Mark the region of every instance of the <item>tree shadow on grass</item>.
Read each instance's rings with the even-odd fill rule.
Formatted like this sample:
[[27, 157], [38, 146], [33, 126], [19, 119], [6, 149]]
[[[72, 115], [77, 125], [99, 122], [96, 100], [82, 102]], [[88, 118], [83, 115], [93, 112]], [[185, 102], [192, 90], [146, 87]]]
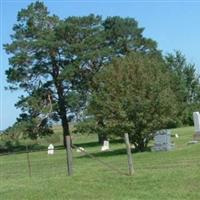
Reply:
[[[90, 155], [98, 158], [99, 157], [105, 157], [116, 156], [123, 155], [127, 154], [127, 151], [125, 145], [124, 148], [120, 148], [112, 150], [107, 151], [103, 151], [91, 153], [87, 152], [87, 153], [82, 152], [80, 156], [77, 156], [77, 158], [81, 158], [90, 157]], [[132, 149], [131, 152], [132, 154], [135, 153], [133, 154], [138, 153], [143, 153], [140, 151], [139, 151]], [[145, 149], [145, 151], [142, 152], [149, 152], [151, 151], [151, 148], [149, 147]]]
[[6, 145], [2, 147], [0, 145], [0, 156], [6, 155], [17, 154], [21, 154], [29, 152], [29, 153], [33, 152], [46, 151], [47, 149], [48, 148], [44, 145], [34, 144], [29, 144], [26, 146], [25, 144], [11, 145], [7, 144], [9, 145]]
[[[74, 143], [75, 146], [80, 147], [86, 148], [95, 147], [99, 147], [97, 146], [101, 147], [101, 145], [96, 141], [92, 141], [94, 142], [80, 143]], [[120, 143], [118, 144], [125, 142], [121, 139], [112, 139], [114, 140], [109, 140], [109, 143], [112, 144], [117, 144]]]
[[80, 158], [81, 160], [81, 158], [92, 157], [90, 156], [94, 157], [93, 156], [97, 158], [102, 157], [106, 157], [115, 156], [122, 155], [126, 154], [126, 149], [124, 148], [119, 148], [121, 149], [117, 149], [110, 151], [99, 152], [93, 153], [89, 153], [89, 152], [85, 154], [84, 152], [82, 153], [81, 154], [81, 155], [76, 157], [76, 158]]

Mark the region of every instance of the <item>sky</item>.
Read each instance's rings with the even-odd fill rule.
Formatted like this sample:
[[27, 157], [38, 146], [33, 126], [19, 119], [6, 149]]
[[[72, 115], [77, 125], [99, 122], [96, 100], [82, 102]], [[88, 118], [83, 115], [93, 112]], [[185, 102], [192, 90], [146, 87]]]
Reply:
[[[51, 14], [55, 14], [61, 18], [65, 18], [69, 16], [84, 16], [92, 13], [100, 15], [104, 18], [108, 16], [134, 17], [138, 22], [140, 27], [145, 27], [144, 36], [149, 37], [157, 41], [159, 49], [161, 49], [164, 54], [174, 52], [174, 50], [180, 50], [186, 57], [188, 61], [195, 64], [198, 74], [200, 71], [200, 12], [200, 0], [193, 1], [161, 0], [154, 1], [142, 0], [138, 1], [117, 0], [76, 0], [72, 1], [66, 0], [47, 0], [42, 2], [44, 2], [48, 8]], [[17, 102], [18, 98], [24, 92], [20, 91], [12, 92], [4, 89], [7, 85], [6, 81], [5, 70], [9, 68], [8, 57], [3, 49], [3, 44], [11, 42], [10, 37], [13, 25], [16, 23], [16, 18], [17, 14], [22, 8], [26, 8], [33, 1], [25, 0], [0, 0], [0, 131], [12, 125], [16, 121], [16, 117], [19, 115], [20, 111], [15, 108], [14, 104]]]

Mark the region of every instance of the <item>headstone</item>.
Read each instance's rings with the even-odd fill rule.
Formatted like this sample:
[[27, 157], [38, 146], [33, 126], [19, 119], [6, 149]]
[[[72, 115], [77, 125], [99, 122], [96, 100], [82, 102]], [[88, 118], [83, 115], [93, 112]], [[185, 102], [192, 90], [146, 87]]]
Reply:
[[154, 151], [167, 151], [171, 150], [173, 146], [171, 142], [171, 134], [169, 130], [159, 130], [161, 131], [157, 131], [154, 137], [154, 141], [155, 143], [153, 148], [151, 149]]
[[193, 116], [194, 124], [195, 129], [194, 140], [200, 140], [200, 113], [198, 112], [193, 112]]
[[80, 148], [77, 148], [76, 152], [81, 153], [79, 152], [84, 152], [86, 150], [82, 147], [78, 147]]
[[133, 143], [131, 146], [131, 149], [135, 149], [135, 145]]
[[193, 144], [197, 144], [199, 142], [195, 140], [194, 141], [190, 141], [187, 143], [188, 145]]
[[101, 146], [101, 151], [106, 151], [110, 149], [109, 146], [109, 141], [105, 140], [102, 147]]
[[54, 148], [53, 144], [50, 144], [48, 147], [48, 155], [53, 155], [54, 153]]

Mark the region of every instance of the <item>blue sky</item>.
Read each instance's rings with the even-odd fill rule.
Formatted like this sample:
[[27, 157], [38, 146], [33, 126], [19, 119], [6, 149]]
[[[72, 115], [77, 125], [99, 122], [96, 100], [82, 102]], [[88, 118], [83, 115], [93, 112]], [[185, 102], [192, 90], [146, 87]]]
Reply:
[[[195, 63], [198, 72], [200, 72], [200, 24], [200, 1], [157, 1], [142, 1], [102, 0], [89, 0], [70, 1], [64, 0], [46, 0], [45, 3], [49, 9], [50, 12], [57, 15], [62, 18], [70, 16], [80, 16], [87, 15], [91, 13], [101, 15], [104, 17], [118, 15], [124, 17], [134, 17], [139, 23], [139, 27], [145, 27], [144, 35], [153, 39], [158, 42], [159, 49], [163, 50], [164, 53], [171, 52], [178, 50], [182, 51], [186, 56], [189, 62]], [[0, 22], [0, 45], [1, 43], [0, 52], [0, 130], [4, 129], [13, 124], [20, 111], [14, 107], [19, 95], [23, 93], [21, 91], [15, 92], [5, 91], [4, 88], [6, 84], [5, 70], [9, 68], [8, 61], [8, 57], [5, 53], [2, 47], [2, 44], [10, 42], [10, 35], [12, 32], [12, 27], [15, 22], [16, 24], [16, 17], [19, 10], [27, 7], [27, 5], [35, 1], [23, 0], [0, 0], [1, 4], [1, 8], [0, 13], [1, 17]]]

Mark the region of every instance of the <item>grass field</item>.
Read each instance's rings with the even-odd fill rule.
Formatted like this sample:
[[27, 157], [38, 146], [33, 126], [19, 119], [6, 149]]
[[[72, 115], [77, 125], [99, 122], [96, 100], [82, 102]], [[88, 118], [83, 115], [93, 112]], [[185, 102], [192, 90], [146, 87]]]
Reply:
[[[106, 199], [113, 200], [166, 200], [181, 199], [196, 200], [200, 199], [200, 144], [190, 145], [186, 143], [192, 139], [193, 127], [174, 129], [172, 133], [178, 133], [180, 138], [171, 138], [175, 144], [175, 149], [169, 152], [153, 152], [135, 153], [133, 154], [135, 173], [133, 176], [126, 176], [118, 173], [114, 170], [107, 168], [96, 161], [73, 150], [73, 169], [74, 175], [71, 177], [66, 176], [66, 154], [64, 149], [57, 150], [53, 156], [47, 156], [47, 151], [30, 152], [31, 172], [33, 176], [29, 177], [27, 162], [27, 154], [23, 153], [0, 156], [0, 200], [52, 200], [56, 199], [77, 200], [102, 200]], [[89, 152], [93, 153], [96, 158], [100, 159], [118, 169], [124, 173], [127, 173], [127, 157], [125, 151], [125, 147], [123, 143], [111, 143], [111, 151], [102, 153], [99, 146], [96, 141], [96, 136], [74, 136], [75, 144], [82, 146]]]

